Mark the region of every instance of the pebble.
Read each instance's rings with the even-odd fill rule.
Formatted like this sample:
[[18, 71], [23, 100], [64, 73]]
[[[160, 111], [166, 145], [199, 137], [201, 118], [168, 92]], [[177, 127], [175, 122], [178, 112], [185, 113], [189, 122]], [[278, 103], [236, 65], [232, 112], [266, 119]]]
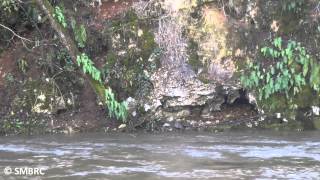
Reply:
[[162, 127], [168, 127], [172, 126], [168, 123], [166, 123], [162, 125], [164, 126]]
[[126, 128], [126, 124], [121, 124], [118, 128], [118, 129], [122, 129]]

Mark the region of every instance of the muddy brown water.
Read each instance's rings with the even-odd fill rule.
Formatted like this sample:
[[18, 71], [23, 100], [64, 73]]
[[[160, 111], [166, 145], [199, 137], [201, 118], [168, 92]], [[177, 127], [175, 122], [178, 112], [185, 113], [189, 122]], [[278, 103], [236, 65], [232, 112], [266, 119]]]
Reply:
[[[304, 132], [286, 133], [264, 132], [230, 132], [226, 133], [211, 134], [201, 133], [151, 134], [105, 134], [101, 133], [69, 135], [56, 135], [36, 137], [0, 137], [0, 179], [113, 179], [121, 179], [140, 180], [149, 179], [153, 180], [180, 179], [257, 179], [320, 179], [320, 132]], [[5, 175], [3, 171], [7, 167], [14, 168], [42, 168], [44, 175], [36, 176], [27, 176], [14, 174]]]

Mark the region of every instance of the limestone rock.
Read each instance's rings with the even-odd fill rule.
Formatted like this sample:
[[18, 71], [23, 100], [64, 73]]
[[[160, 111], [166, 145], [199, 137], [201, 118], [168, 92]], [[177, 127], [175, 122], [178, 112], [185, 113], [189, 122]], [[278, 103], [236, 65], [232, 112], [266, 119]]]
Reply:
[[182, 65], [183, 66], [172, 68], [164, 67], [157, 70], [151, 77], [154, 88], [149, 97], [148, 97], [150, 105], [150, 112], [154, 113], [159, 118], [173, 118], [174, 120], [191, 116], [193, 108], [203, 109], [202, 114], [220, 110], [220, 106], [225, 102], [225, 98], [228, 97], [228, 102], [233, 103], [239, 96], [239, 87], [235, 84], [228, 85], [215, 83], [215, 82], [206, 84], [199, 80], [190, 66]]

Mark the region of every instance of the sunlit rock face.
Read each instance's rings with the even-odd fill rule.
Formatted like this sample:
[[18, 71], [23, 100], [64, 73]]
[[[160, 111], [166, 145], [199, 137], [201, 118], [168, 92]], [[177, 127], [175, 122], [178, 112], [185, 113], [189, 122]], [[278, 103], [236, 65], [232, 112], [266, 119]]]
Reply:
[[[182, 0], [178, 1], [166, 1], [162, 2], [162, 7], [166, 13], [163, 19], [159, 19], [158, 26], [155, 30], [155, 39], [157, 43], [162, 50], [162, 55], [160, 59], [162, 67], [155, 72], [151, 77], [151, 81], [153, 85], [153, 90], [148, 98], [148, 102], [151, 106], [150, 111], [156, 114], [157, 118], [182, 118], [194, 115], [192, 109], [199, 109], [200, 113], [208, 114], [212, 111], [219, 111], [222, 104], [232, 102], [239, 97], [239, 92], [240, 87], [236, 82], [231, 80], [235, 69], [235, 65], [232, 58], [229, 57], [226, 38], [228, 34], [225, 14], [216, 7], [205, 6], [199, 9], [197, 13], [203, 14], [201, 18], [193, 18], [189, 15], [197, 5], [197, 1]], [[191, 39], [196, 44], [197, 48], [192, 51], [194, 54], [190, 54], [190, 43]], [[196, 54], [197, 58], [193, 58], [190, 64], [190, 59]], [[194, 64], [200, 65], [195, 69]], [[226, 100], [229, 95], [230, 99]]]
[[[175, 118], [183, 118], [192, 115], [189, 111], [192, 111], [193, 108], [200, 108], [200, 110], [205, 109], [206, 113], [210, 113], [210, 111], [215, 111], [220, 110], [220, 106], [227, 101], [225, 97], [235, 98], [232, 100], [230, 100], [231, 104], [234, 99], [239, 97], [238, 89], [239, 87], [226, 86], [216, 83], [210, 83], [206, 84], [197, 79], [196, 76], [190, 67], [186, 66], [181, 68], [168, 69], [164, 68], [159, 69], [152, 77], [152, 81], [154, 86], [154, 89], [150, 96], [153, 111], [158, 111], [158, 115], [165, 117], [171, 116]], [[231, 97], [230, 95], [235, 95], [235, 97]], [[169, 112], [176, 112], [174, 113], [167, 113]]]

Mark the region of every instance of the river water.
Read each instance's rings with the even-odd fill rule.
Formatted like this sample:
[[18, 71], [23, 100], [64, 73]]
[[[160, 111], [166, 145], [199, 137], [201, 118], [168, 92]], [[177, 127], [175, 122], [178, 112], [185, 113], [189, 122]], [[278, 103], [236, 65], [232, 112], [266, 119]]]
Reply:
[[[195, 133], [149, 134], [105, 134], [101, 133], [68, 135], [56, 135], [36, 137], [0, 137], [0, 179], [116, 179], [140, 180], [147, 179], [165, 180], [170, 179], [197, 179], [201, 180], [208, 179], [320, 179], [320, 132], [304, 132], [286, 133], [264, 132], [230, 132], [217, 134]], [[14, 173], [15, 168], [25, 168], [41, 168], [44, 174], [39, 176]], [[7, 175], [2, 171], [7, 167], [11, 168], [12, 173]]]

